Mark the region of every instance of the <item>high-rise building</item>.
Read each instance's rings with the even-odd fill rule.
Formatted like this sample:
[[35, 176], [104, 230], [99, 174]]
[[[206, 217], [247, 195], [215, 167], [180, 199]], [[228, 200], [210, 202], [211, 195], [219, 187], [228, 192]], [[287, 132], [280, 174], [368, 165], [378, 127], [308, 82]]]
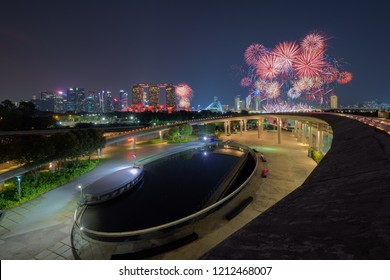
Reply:
[[54, 112], [57, 113], [63, 113], [65, 112], [64, 103], [64, 95], [63, 91], [59, 91], [61, 90], [57, 91], [56, 90], [54, 97]]
[[175, 109], [177, 104], [176, 100], [175, 89], [174, 85], [170, 84], [168, 84], [165, 86], [166, 94], [166, 108], [168, 112], [169, 113], [170, 113]]
[[55, 101], [55, 96], [53, 92], [45, 91], [41, 92], [40, 93], [40, 99], [38, 103], [37, 102], [38, 108], [39, 110], [43, 111], [47, 111], [54, 112], [55, 106], [54, 107]]
[[261, 100], [259, 95], [256, 95], [254, 99], [254, 103], [255, 105], [254, 107], [255, 111], [260, 111], [261, 109]]
[[114, 111], [114, 102], [113, 98], [111, 94], [111, 91], [102, 91], [103, 96], [103, 112], [105, 113], [109, 113]]
[[251, 108], [251, 103], [252, 99], [251, 95], [248, 95], [245, 99], [245, 106], [246, 110], [250, 110]]
[[240, 99], [240, 95], [237, 95], [234, 100], [234, 110], [239, 111], [242, 109], [240, 106], [241, 105], [240, 102], [241, 104]]
[[129, 101], [128, 98], [128, 93], [123, 90], [120, 90], [119, 94], [120, 104], [120, 108], [123, 109], [127, 108], [129, 104], [128, 101]]
[[144, 89], [142, 85], [141, 84], [137, 84], [132, 86], [132, 106], [134, 110], [139, 112], [142, 110], [143, 106]]
[[151, 110], [158, 110], [159, 100], [159, 89], [158, 85], [149, 85], [148, 91], [149, 90], [148, 108]]
[[82, 111], [82, 104], [85, 98], [85, 92], [84, 88], [68, 88], [67, 91], [66, 99], [65, 104], [65, 111], [70, 112], [77, 113]]
[[338, 107], [338, 97], [336, 95], [332, 95], [331, 98], [330, 103], [331, 101], [331, 109], [337, 109]]
[[82, 105], [82, 110], [83, 112], [92, 113], [96, 113], [98, 112], [99, 104], [98, 99], [94, 91], [88, 91]]

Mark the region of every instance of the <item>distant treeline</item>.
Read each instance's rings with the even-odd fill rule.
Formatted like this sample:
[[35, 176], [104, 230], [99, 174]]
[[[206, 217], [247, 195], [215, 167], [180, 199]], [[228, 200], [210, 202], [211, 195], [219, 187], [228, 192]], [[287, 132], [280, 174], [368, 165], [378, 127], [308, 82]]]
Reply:
[[78, 159], [87, 156], [89, 157], [100, 148], [103, 148], [105, 144], [105, 139], [103, 135], [103, 131], [99, 129], [88, 129], [82, 130], [76, 129], [69, 132], [54, 134], [50, 136], [38, 135], [39, 134], [23, 135], [12, 135], [0, 136], [0, 163], [8, 161], [16, 161], [21, 164], [26, 164], [30, 163], [39, 164], [54, 160], [60, 161], [60, 163], [68, 159]]
[[17, 106], [9, 100], [5, 100], [0, 103], [0, 130], [7, 131], [25, 130], [38, 129], [45, 129], [51, 126], [55, 125], [55, 120], [50, 116], [40, 116], [36, 114], [37, 112], [35, 106], [32, 102], [26, 102], [22, 101]]

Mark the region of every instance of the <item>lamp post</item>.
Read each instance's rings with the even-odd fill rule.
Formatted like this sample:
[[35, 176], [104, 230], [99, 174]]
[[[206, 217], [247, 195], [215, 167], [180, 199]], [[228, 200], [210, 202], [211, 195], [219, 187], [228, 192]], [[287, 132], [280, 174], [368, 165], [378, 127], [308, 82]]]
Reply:
[[84, 202], [83, 201], [83, 192], [82, 187], [80, 184], [78, 187], [80, 190], [80, 203]]
[[18, 194], [20, 198], [21, 195], [21, 176], [16, 176], [18, 183]]

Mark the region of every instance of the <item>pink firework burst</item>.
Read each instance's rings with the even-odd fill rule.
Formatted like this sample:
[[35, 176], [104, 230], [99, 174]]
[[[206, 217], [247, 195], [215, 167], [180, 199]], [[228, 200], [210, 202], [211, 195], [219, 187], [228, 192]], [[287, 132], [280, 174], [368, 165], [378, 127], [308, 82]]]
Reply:
[[187, 109], [190, 108], [190, 100], [186, 98], [184, 98], [180, 100], [178, 106], [179, 104], [180, 109], [181, 108]]
[[259, 79], [259, 80], [256, 81], [254, 87], [261, 92], [265, 91], [267, 87], [268, 83], [267, 81]]
[[299, 81], [294, 82], [293, 87], [296, 91], [297, 90], [301, 92], [304, 92], [310, 90], [313, 86], [313, 82], [311, 78], [307, 77], [304, 77], [298, 80]]
[[280, 86], [278, 82], [272, 82], [268, 84], [266, 88], [266, 93], [268, 97], [269, 98], [274, 99], [278, 97], [279, 97], [280, 93]]
[[244, 54], [244, 57], [247, 64], [252, 66], [256, 66], [259, 62], [262, 56], [268, 53], [268, 51], [264, 46], [260, 44], [254, 43], [247, 48]]
[[268, 79], [271, 80], [275, 78], [280, 73], [280, 69], [278, 66], [277, 61], [277, 57], [274, 55], [270, 54], [263, 56], [260, 60], [260, 61], [257, 66], [257, 75], [264, 79]]
[[252, 81], [250, 77], [246, 77], [242, 78], [240, 83], [242, 87], [249, 87], [252, 83]]
[[332, 67], [325, 67], [323, 70], [321, 77], [325, 83], [331, 83], [335, 81], [339, 76], [339, 72], [336, 68]]
[[325, 46], [325, 37], [318, 33], [311, 33], [307, 35], [304, 38], [301, 43], [301, 47], [306, 51], [315, 52], [319, 51], [321, 52], [324, 50]]
[[351, 73], [349, 72], [341, 72], [337, 80], [338, 83], [341, 84], [346, 84], [350, 82], [351, 81], [353, 77]]
[[296, 44], [295, 42], [282, 42], [284, 43], [279, 43], [275, 48], [273, 52], [273, 53], [277, 58], [277, 62], [280, 68], [284, 70], [284, 71], [288, 71], [292, 69], [292, 66], [293, 62], [296, 58], [299, 53], [299, 48]]
[[293, 66], [294, 69], [299, 77], [311, 77], [316, 76], [322, 74], [322, 68], [326, 66], [326, 63], [323, 56], [323, 52], [302, 51], [299, 55], [298, 55], [294, 61]]
[[184, 84], [180, 84], [175, 87], [175, 92], [178, 97], [183, 98], [191, 98], [192, 96], [192, 89], [188, 86], [190, 85], [186, 84], [182, 83]]
[[301, 93], [301, 91], [293, 87], [294, 88], [290, 88], [288, 92], [287, 93], [287, 94], [290, 98], [295, 99], [299, 97], [300, 97]]

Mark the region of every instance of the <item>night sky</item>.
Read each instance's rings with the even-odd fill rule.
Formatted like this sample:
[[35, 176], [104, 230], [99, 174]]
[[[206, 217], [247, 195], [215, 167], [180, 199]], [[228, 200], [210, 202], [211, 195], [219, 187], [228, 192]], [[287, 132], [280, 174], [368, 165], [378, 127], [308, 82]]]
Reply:
[[87, 91], [111, 90], [115, 97], [120, 89], [130, 90], [132, 85], [138, 83], [188, 83], [194, 91], [192, 106], [200, 105], [207, 106], [217, 95], [223, 104], [233, 104], [234, 95], [247, 96], [247, 90], [239, 85], [240, 80], [236, 76], [236, 65], [245, 66], [243, 55], [246, 48], [255, 41], [271, 48], [284, 40], [299, 41], [311, 31], [322, 31], [329, 39], [327, 43], [329, 56], [341, 60], [344, 70], [352, 72], [354, 79], [350, 84], [338, 86], [335, 90], [340, 103], [349, 104], [359, 101], [377, 99], [390, 103], [389, 85], [390, 69], [390, 20], [386, 1], [310, 1], [190, 0], [73, 1], [14, 1], [2, 1], [0, 12], [0, 100], [9, 99], [14, 101], [29, 100], [43, 90], [55, 91], [69, 87], [84, 87]]

